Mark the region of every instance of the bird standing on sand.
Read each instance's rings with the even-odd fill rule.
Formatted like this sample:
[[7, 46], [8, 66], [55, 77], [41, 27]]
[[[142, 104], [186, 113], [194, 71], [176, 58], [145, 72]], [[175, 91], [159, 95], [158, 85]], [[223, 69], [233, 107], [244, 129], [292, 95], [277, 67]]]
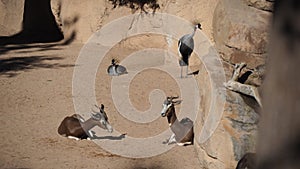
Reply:
[[121, 65], [119, 65], [117, 64], [115, 59], [112, 59], [111, 65], [108, 67], [107, 72], [110, 76], [118, 76], [123, 74], [127, 74], [128, 73], [125, 67]]
[[186, 78], [188, 74], [189, 57], [191, 56], [191, 55], [193, 51], [194, 47], [194, 42], [193, 37], [197, 29], [202, 29], [201, 26], [201, 24], [196, 24], [193, 31], [191, 34], [187, 34], [181, 37], [178, 42], [178, 49], [181, 56], [181, 59], [179, 60], [179, 64], [181, 67], [181, 78], [183, 77], [182, 74], [182, 67], [185, 66], [186, 66]]

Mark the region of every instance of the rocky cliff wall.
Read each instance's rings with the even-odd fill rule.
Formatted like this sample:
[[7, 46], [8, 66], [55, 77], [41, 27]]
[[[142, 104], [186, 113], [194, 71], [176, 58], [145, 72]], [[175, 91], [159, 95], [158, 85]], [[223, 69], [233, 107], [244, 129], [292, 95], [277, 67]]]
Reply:
[[[114, 20], [127, 15], [131, 15], [133, 12], [130, 8], [126, 7], [121, 7], [117, 6], [116, 9], [109, 1], [97, 0], [93, 0], [85, 2], [78, 0], [52, 0], [52, 7], [55, 15], [58, 19], [58, 21], [66, 37], [76, 34], [76, 40], [82, 42], [86, 42], [93, 33], [98, 30], [104, 25]], [[193, 21], [200, 21], [203, 25], [203, 29], [212, 40], [212, 20], [214, 9], [218, 1], [219, 0], [212, 0], [208, 2], [201, 0], [193, 0], [188, 3], [183, 0], [159, 0], [157, 3], [161, 6], [156, 12], [164, 12], [178, 16], [192, 22]], [[152, 9], [148, 9], [150, 13]], [[134, 13], [139, 13], [139, 10]], [[147, 5], [146, 8], [147, 11]]]
[[[235, 64], [244, 62], [248, 65], [239, 80], [241, 82], [259, 87], [262, 85], [267, 57], [270, 23], [272, 14], [273, 2], [261, 0], [222, 0], [216, 7], [213, 19], [213, 34], [215, 46], [219, 53], [223, 62], [225, 68], [227, 79], [231, 78]], [[235, 168], [236, 163], [246, 152], [256, 152], [257, 129], [261, 111], [259, 105], [253, 98], [237, 93], [231, 91], [227, 91], [225, 108], [221, 123], [216, 132], [206, 144], [200, 145], [200, 155], [205, 156], [207, 158], [202, 160], [205, 168]]]

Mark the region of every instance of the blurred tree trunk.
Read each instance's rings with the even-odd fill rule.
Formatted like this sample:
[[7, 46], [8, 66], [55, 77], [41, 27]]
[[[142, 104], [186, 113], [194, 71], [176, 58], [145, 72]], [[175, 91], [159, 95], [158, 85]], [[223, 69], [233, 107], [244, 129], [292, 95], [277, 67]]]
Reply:
[[300, 169], [300, 74], [300, 4], [300, 0], [276, 0], [274, 8], [274, 17], [270, 42], [268, 68], [265, 81], [263, 87], [263, 100], [262, 102], [264, 110], [262, 114], [262, 119], [260, 125], [260, 132], [257, 149], [258, 169]]
[[57, 41], [63, 39], [63, 37], [62, 33], [58, 27], [56, 23], [55, 18], [52, 12], [51, 7], [50, 0], [25, 0], [24, 10], [23, 21], [23, 29], [22, 33], [27, 36], [35, 39], [38, 41]]
[[24, 6], [23, 21], [22, 30], [18, 33], [14, 35], [10, 36], [4, 36], [0, 37], [0, 45], [15, 44], [39, 43], [50, 42], [56, 42], [62, 40], [64, 37], [55, 20], [55, 18], [52, 12], [50, 0], [25, 0]]

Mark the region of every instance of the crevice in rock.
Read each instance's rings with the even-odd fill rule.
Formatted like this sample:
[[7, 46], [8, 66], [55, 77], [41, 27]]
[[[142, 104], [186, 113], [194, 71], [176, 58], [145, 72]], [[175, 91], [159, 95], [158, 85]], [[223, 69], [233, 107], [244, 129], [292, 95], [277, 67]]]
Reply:
[[262, 55], [268, 53], [266, 52], [252, 52], [244, 51], [238, 48], [228, 45], [229, 44], [224, 44], [227, 48], [231, 49], [245, 53], [253, 54]]
[[218, 158], [214, 156], [211, 155], [205, 151], [208, 157], [209, 157], [215, 160], [218, 160]]
[[[226, 60], [228, 59], [225, 59], [223, 55], [226, 55], [224, 53], [220, 52], [219, 51], [220, 57], [222, 61], [223, 62], [233, 67], [235, 66], [235, 63], [230, 62], [230, 59]], [[257, 70], [255, 69], [253, 69], [246, 67], [244, 69], [253, 73], [255, 71]]]
[[253, 125], [258, 124], [258, 120], [257, 122], [250, 123], [252, 122], [239, 121], [241, 120], [234, 119], [230, 117], [225, 117], [228, 119], [233, 122], [234, 122], [242, 124], [247, 124], [245, 125], [249, 124], [247, 125]]

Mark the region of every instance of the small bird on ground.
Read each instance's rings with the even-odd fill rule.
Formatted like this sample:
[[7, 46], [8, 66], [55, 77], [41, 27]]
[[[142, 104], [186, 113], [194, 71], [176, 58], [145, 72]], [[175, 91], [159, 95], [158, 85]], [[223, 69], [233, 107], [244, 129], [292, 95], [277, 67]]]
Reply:
[[111, 76], [117, 76], [121, 75], [126, 74], [128, 73], [125, 67], [121, 65], [118, 65], [115, 59], [112, 59], [111, 64], [107, 69], [107, 73]]

